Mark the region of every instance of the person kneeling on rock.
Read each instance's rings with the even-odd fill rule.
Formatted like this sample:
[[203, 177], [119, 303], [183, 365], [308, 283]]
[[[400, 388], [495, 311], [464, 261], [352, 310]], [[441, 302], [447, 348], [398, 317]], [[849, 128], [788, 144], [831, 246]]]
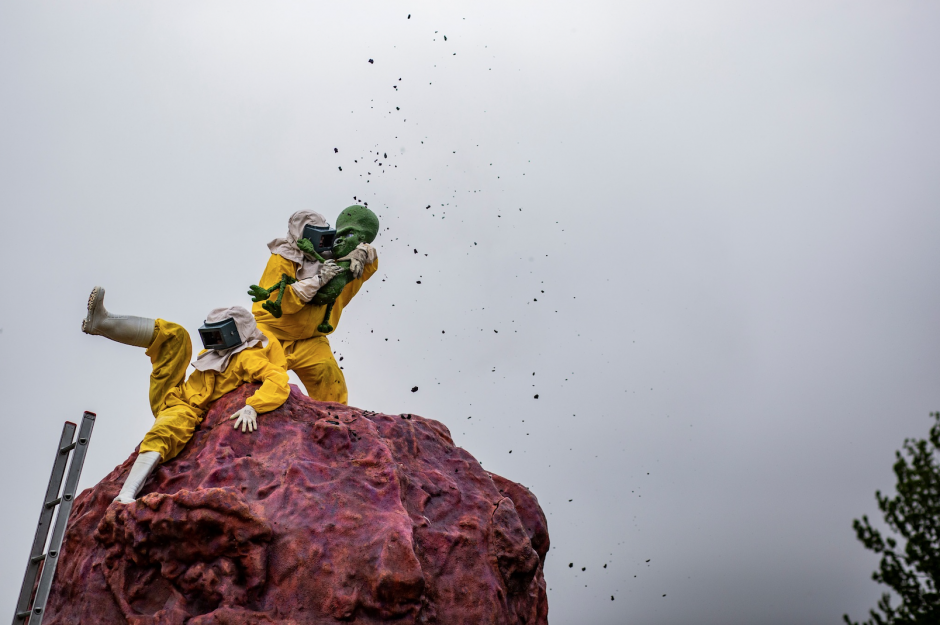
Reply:
[[278, 340], [258, 328], [252, 314], [242, 307], [217, 308], [211, 311], [199, 331], [205, 348], [192, 364], [197, 369], [184, 381], [185, 372], [192, 356], [192, 347], [189, 334], [182, 326], [162, 319], [112, 315], [104, 307], [105, 289], [95, 286], [89, 298], [87, 315], [81, 328], [86, 334], [101, 335], [120, 343], [146, 348], [152, 363], [149, 397], [152, 410], [156, 420], [141, 442], [138, 455], [120, 492], [114, 501], [124, 504], [132, 503], [156, 465], [176, 457], [191, 439], [195, 429], [203, 419], [210, 404], [245, 383], [262, 382], [261, 386], [247, 401], [245, 406], [229, 418], [235, 420], [234, 427], [248, 433], [257, 429], [257, 415], [277, 409], [286, 401], [289, 391], [284, 352]]
[[[287, 367], [299, 377], [311, 399], [348, 404], [348, 392], [344, 375], [333, 355], [328, 337], [335, 329], [345, 308], [378, 269], [377, 251], [371, 244], [379, 233], [379, 217], [366, 206], [352, 205], [343, 210], [337, 218], [335, 235], [327, 253], [330, 257], [325, 264], [298, 246], [300, 241], [316, 233], [329, 231], [326, 219], [317, 212], [306, 210], [297, 211], [289, 219], [287, 236], [273, 240], [267, 245], [271, 255], [258, 285], [268, 290], [285, 276], [295, 281], [287, 286], [279, 303], [281, 310], [274, 314], [264, 301], [255, 301], [252, 311], [260, 327], [281, 341], [287, 360]], [[319, 301], [320, 296], [335, 286], [339, 289], [329, 304]], [[348, 260], [348, 270], [338, 264]]]

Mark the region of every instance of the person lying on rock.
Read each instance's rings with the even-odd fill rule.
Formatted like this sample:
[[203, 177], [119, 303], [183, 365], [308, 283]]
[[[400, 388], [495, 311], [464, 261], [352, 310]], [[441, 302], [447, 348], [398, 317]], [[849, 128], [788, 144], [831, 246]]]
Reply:
[[365, 206], [354, 205], [343, 210], [337, 218], [335, 237], [327, 254], [331, 258], [321, 263], [308, 237], [317, 232], [329, 232], [327, 223], [323, 216], [313, 211], [298, 211], [289, 218], [287, 237], [272, 240], [268, 245], [271, 254], [259, 284], [261, 288], [253, 285], [251, 293], [272, 289], [285, 275], [291, 281], [274, 311], [268, 301], [257, 301], [251, 308], [259, 327], [281, 341], [287, 360], [287, 368], [297, 374], [312, 399], [347, 404], [348, 396], [345, 378], [332, 353], [327, 335], [333, 332], [345, 308], [367, 280], [378, 270], [377, 250], [371, 245], [379, 231], [379, 218]]
[[288, 378], [284, 353], [277, 339], [258, 328], [252, 315], [242, 307], [218, 308], [211, 311], [199, 331], [205, 348], [192, 363], [196, 370], [183, 382], [192, 354], [190, 335], [182, 326], [165, 320], [110, 314], [104, 307], [105, 289], [95, 286], [90, 295], [82, 330], [89, 335], [100, 335], [120, 343], [146, 348], [152, 363], [149, 396], [152, 411], [156, 420], [141, 442], [138, 455], [120, 492], [114, 501], [124, 504], [133, 502], [144, 483], [159, 462], [165, 462], [177, 456], [188, 442], [212, 403], [245, 383], [262, 382], [261, 386], [247, 401], [245, 406], [229, 418], [235, 420], [234, 427], [248, 433], [257, 429], [257, 415], [275, 410], [285, 402], [289, 394]]

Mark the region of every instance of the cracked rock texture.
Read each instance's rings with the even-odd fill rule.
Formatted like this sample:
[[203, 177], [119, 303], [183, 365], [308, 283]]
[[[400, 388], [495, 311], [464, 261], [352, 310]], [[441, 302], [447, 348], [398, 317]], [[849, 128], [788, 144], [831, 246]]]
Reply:
[[471, 455], [455, 445], [442, 423], [412, 415], [383, 415], [331, 403], [313, 402], [294, 387], [284, 407], [259, 417], [260, 430], [250, 435], [232, 429], [229, 417], [257, 387], [249, 384], [218, 400], [181, 456], [157, 468], [134, 505], [111, 504], [136, 455], [77, 498], [44, 620], [45, 625], [86, 624], [181, 625], [375, 623], [460, 625], [547, 624], [547, 599], [542, 567], [549, 545], [546, 520], [533, 493], [520, 485], [485, 471]]

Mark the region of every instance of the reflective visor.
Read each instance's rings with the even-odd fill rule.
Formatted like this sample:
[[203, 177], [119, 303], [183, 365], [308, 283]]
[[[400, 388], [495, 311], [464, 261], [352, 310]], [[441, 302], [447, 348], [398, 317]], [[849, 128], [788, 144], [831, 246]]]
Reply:
[[314, 226], [308, 224], [304, 226], [303, 237], [311, 242], [317, 252], [322, 255], [327, 252], [332, 248], [333, 242], [337, 231], [328, 227]]
[[242, 340], [238, 332], [234, 318], [230, 317], [222, 321], [211, 323], [205, 322], [203, 326], [198, 329], [205, 349], [214, 350], [221, 350], [230, 348], [241, 344]]

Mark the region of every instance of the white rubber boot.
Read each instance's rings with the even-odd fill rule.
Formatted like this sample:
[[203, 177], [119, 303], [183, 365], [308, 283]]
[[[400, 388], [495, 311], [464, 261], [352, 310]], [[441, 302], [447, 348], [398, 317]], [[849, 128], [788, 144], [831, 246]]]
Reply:
[[90, 294], [87, 306], [88, 313], [82, 324], [82, 331], [91, 335], [101, 335], [120, 343], [147, 348], [152, 342], [155, 329], [155, 320], [141, 317], [112, 315], [104, 307], [105, 288], [96, 285]]
[[153, 451], [139, 453], [120, 492], [113, 502], [125, 504], [133, 503], [136, 499], [137, 494], [141, 489], [144, 484], [161, 458], [159, 452]]

